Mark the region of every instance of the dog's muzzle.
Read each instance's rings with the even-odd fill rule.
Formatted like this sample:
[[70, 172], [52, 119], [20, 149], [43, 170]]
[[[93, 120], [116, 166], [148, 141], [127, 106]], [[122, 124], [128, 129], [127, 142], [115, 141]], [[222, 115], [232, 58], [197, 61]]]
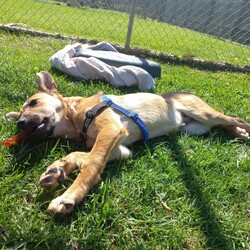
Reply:
[[33, 136], [40, 137], [47, 137], [52, 135], [54, 127], [52, 126], [49, 118], [43, 118], [42, 120], [38, 119], [30, 119], [26, 117], [21, 117], [16, 123], [17, 126], [21, 131], [32, 134]]

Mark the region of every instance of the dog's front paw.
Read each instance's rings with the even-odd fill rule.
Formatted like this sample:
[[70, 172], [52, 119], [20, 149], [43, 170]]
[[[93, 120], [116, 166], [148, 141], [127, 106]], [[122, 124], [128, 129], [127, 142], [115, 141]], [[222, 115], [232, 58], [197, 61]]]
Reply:
[[7, 121], [17, 121], [20, 117], [20, 113], [18, 112], [11, 112], [7, 114], [6, 114], [3, 119]]
[[68, 197], [63, 197], [63, 195], [52, 200], [48, 208], [48, 211], [51, 213], [58, 215], [63, 216], [67, 214], [68, 214], [73, 211], [75, 205], [75, 201], [72, 199]]
[[51, 189], [57, 187], [61, 182], [65, 180], [66, 176], [65, 172], [62, 166], [55, 164], [53, 164], [49, 169], [41, 175], [39, 182], [40, 186], [45, 189]]

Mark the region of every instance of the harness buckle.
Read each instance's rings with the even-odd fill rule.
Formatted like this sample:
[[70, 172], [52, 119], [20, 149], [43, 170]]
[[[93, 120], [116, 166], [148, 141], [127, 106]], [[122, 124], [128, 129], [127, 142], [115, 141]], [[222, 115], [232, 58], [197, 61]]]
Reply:
[[104, 95], [102, 95], [102, 100], [109, 106], [110, 106], [114, 103], [113, 102], [111, 99]]
[[130, 112], [128, 116], [132, 118], [133, 120], [137, 120], [138, 118], [138, 114], [134, 112]]
[[96, 116], [96, 112], [94, 110], [90, 109], [91, 110], [87, 111], [86, 116], [87, 117], [91, 119], [92, 119]]

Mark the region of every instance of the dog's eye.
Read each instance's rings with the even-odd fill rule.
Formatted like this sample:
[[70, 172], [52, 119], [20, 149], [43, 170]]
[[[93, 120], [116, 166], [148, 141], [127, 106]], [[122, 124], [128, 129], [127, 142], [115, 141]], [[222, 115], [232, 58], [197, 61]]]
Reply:
[[31, 101], [28, 105], [29, 107], [33, 107], [37, 105], [37, 100], [35, 99]]

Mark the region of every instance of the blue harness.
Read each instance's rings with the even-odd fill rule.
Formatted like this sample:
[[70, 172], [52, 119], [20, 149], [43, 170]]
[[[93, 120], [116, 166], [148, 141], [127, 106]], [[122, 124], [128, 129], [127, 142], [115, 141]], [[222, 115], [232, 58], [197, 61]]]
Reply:
[[105, 109], [109, 107], [111, 107], [121, 112], [122, 113], [126, 116], [134, 120], [134, 121], [139, 127], [141, 131], [142, 135], [142, 139], [145, 144], [148, 140], [148, 129], [144, 122], [139, 118], [138, 114], [134, 112], [130, 112], [127, 110], [114, 103], [113, 102], [112, 100], [105, 95], [102, 95], [101, 98], [103, 102], [100, 103], [96, 105], [92, 108], [86, 113], [86, 118], [83, 125], [82, 134], [84, 142], [86, 141], [87, 137], [87, 130], [90, 124], [94, 118], [98, 115]]

